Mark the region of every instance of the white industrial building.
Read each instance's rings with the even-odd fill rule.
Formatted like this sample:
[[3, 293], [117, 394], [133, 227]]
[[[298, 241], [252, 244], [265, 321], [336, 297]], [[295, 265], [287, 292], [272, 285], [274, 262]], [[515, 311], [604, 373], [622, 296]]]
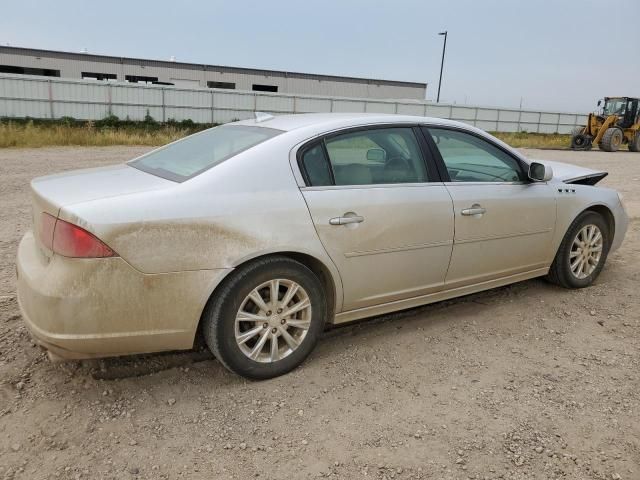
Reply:
[[208, 88], [293, 94], [382, 99], [404, 99], [425, 100], [427, 83], [421, 83], [278, 71], [156, 60], [46, 50], [5, 46], [0, 46], [0, 73], [57, 77], [73, 79], [88, 79], [100, 82], [116, 81], [143, 84], [172, 85], [185, 88]]

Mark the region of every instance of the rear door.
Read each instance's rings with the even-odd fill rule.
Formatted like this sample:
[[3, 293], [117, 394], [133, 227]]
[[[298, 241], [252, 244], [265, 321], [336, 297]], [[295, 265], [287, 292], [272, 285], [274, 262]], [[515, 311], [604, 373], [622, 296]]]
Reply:
[[556, 220], [556, 202], [553, 188], [546, 183], [529, 181], [524, 163], [499, 146], [480, 136], [464, 130], [439, 127], [429, 127], [424, 130], [441, 168], [446, 187], [452, 196], [455, 218], [455, 234], [451, 262], [446, 279], [446, 288], [454, 288], [548, 267], [548, 259], [552, 257], [551, 246]]
[[416, 126], [377, 126], [341, 132], [318, 140], [298, 150], [298, 162], [307, 185], [301, 189], [320, 239], [340, 272], [344, 294], [343, 312], [418, 296], [442, 289], [451, 253], [453, 237], [453, 215], [450, 195], [438, 178], [434, 164], [425, 162], [424, 142]]

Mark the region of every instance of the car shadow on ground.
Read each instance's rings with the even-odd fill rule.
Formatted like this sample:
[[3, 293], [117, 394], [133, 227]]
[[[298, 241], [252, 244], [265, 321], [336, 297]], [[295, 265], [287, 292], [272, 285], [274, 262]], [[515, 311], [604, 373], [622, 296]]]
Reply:
[[[539, 279], [534, 279], [469, 295], [353, 322], [328, 328], [323, 334], [318, 345], [306, 363], [330, 358], [338, 353], [344, 342], [367, 336], [383, 335], [389, 331], [408, 327], [427, 326], [434, 328], [450, 321], [453, 328], [459, 313], [471, 304], [476, 308], [491, 308], [495, 304], [505, 298], [518, 298], [534, 289], [548, 293], [562, 290]], [[211, 374], [213, 378], [219, 375], [218, 369], [226, 373], [224, 367], [215, 359], [202, 340], [198, 338], [195, 349], [184, 351], [178, 351], [91, 360], [83, 363], [89, 370], [92, 377], [97, 380], [116, 380], [149, 375], [176, 368], [186, 368], [195, 363], [210, 362], [212, 370]]]

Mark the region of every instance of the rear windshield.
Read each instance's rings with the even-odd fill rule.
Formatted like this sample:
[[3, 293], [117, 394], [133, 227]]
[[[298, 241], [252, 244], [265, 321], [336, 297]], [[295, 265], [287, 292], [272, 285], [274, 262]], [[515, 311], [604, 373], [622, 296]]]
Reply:
[[190, 136], [160, 148], [131, 161], [129, 165], [135, 168], [160, 177], [179, 182], [187, 180], [232, 157], [283, 132], [272, 128], [234, 125], [228, 125], [213, 128]]

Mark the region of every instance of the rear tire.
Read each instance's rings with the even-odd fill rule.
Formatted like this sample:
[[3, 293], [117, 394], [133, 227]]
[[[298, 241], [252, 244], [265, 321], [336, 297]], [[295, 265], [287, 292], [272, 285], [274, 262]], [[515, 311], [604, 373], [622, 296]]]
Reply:
[[629, 142], [628, 149], [629, 147], [629, 151], [636, 152], [640, 152], [640, 131], [637, 131], [635, 135], [631, 142]]
[[[203, 332], [206, 343], [216, 358], [229, 370], [247, 378], [260, 380], [272, 378], [287, 373], [301, 364], [313, 350], [325, 325], [327, 310], [323, 287], [316, 275], [304, 265], [287, 257], [275, 256], [255, 261], [241, 267], [231, 274], [214, 293], [203, 313]], [[286, 311], [303, 304], [309, 305], [288, 316]], [[291, 290], [291, 297], [286, 299]]]
[[616, 127], [612, 127], [607, 129], [602, 138], [599, 146], [602, 150], [610, 152], [614, 152], [618, 150], [622, 144], [624, 136], [622, 130]]
[[[609, 226], [601, 214], [591, 211], [586, 211], [579, 215], [569, 227], [562, 241], [546, 278], [551, 282], [566, 288], [583, 288], [591, 285], [599, 275], [606, 261], [611, 241]], [[580, 269], [580, 264], [585, 267]]]

